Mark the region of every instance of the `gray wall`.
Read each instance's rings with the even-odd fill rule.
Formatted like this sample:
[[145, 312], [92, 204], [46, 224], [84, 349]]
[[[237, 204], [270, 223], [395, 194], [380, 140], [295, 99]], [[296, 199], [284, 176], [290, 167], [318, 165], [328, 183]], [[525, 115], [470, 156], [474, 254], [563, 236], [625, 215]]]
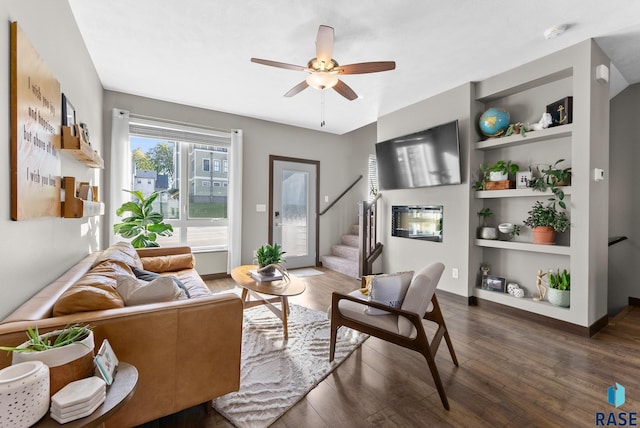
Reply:
[[[111, 108], [119, 108], [127, 110], [134, 114], [223, 129], [242, 129], [244, 145], [243, 172], [242, 263], [250, 263], [253, 259], [253, 251], [268, 240], [268, 212], [256, 212], [256, 204], [268, 204], [269, 154], [320, 161], [320, 211], [327, 207], [361, 172], [351, 166], [351, 158], [345, 155], [349, 150], [349, 146], [371, 134], [366, 131], [357, 131], [341, 136], [230, 114], [224, 113], [105, 90], [104, 101], [104, 141], [108, 151], [111, 135]], [[341, 232], [346, 231], [347, 223], [351, 223], [357, 212], [352, 199], [345, 199], [335, 206], [320, 219], [320, 255], [327, 254]], [[226, 252], [206, 255], [206, 262], [198, 262], [197, 267], [200, 274], [226, 272]], [[105, 230], [105, 243], [110, 232]], [[355, 192], [350, 192], [350, 198], [354, 198]], [[329, 196], [329, 202], [325, 202], [324, 196]], [[366, 157], [363, 164], [366, 172]], [[108, 172], [105, 181], [109, 183]]]
[[613, 316], [628, 304], [628, 297], [640, 298], [640, 264], [640, 248], [638, 244], [640, 237], [640, 230], [637, 226], [637, 220], [640, 216], [640, 200], [637, 196], [640, 185], [640, 175], [637, 170], [637, 164], [640, 157], [640, 123], [637, 118], [640, 110], [640, 83], [627, 88], [610, 101], [610, 145], [608, 174], [610, 187], [609, 200], [609, 236], [626, 236], [630, 239], [609, 247], [608, 296], [609, 315]]
[[[417, 270], [432, 262], [439, 261], [445, 264], [445, 271], [439, 284], [439, 288], [463, 296], [468, 296], [469, 256], [468, 252], [470, 235], [469, 222], [469, 201], [470, 189], [468, 173], [469, 167], [470, 117], [471, 113], [472, 85], [468, 83], [379, 118], [377, 129], [377, 141], [381, 141], [415, 132], [457, 119], [459, 123], [461, 158], [462, 184], [406, 190], [392, 190], [382, 191], [380, 218], [380, 240], [385, 246], [383, 252], [383, 271], [390, 272], [409, 270]], [[439, 243], [391, 236], [391, 224], [390, 213], [392, 205], [443, 205], [443, 241]], [[452, 268], [460, 270], [458, 279], [452, 278]]]
[[[3, 77], [0, 81], [0, 127], [4, 133], [4, 149], [0, 151], [0, 170], [4, 174], [0, 184], [1, 215], [0, 220], [0, 257], [3, 276], [0, 286], [2, 298], [0, 305], [0, 319], [7, 315], [45, 285], [56, 278], [85, 255], [100, 247], [100, 224], [98, 218], [78, 219], [47, 218], [15, 222], [10, 219], [10, 152], [9, 148], [11, 128], [10, 117], [10, 39], [9, 23], [16, 21], [47, 66], [49, 70], [60, 82], [61, 91], [66, 94], [76, 109], [77, 120], [88, 124], [93, 147], [102, 152], [102, 126], [101, 111], [103, 90], [66, 0], [5, 0], [0, 3], [0, 13], [4, 26], [0, 34], [0, 69]], [[86, 168], [64, 153], [62, 157], [62, 175], [74, 176], [83, 181], [92, 180], [94, 184], [101, 185], [101, 171]]]

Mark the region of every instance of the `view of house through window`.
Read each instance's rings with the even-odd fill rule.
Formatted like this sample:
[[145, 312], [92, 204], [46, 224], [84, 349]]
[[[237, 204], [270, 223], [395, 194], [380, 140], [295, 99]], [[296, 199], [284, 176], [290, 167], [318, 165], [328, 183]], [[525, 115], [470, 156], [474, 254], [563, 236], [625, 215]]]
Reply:
[[149, 135], [139, 126], [130, 126], [130, 137], [132, 168], [132, 189], [142, 191], [146, 196], [157, 190], [162, 193], [154, 203], [154, 209], [164, 215], [165, 221], [173, 226], [174, 232], [172, 237], [158, 237], [158, 242], [161, 246], [178, 245], [190, 245], [194, 250], [203, 249], [217, 249], [224, 250], [228, 248], [227, 194], [229, 178], [227, 164], [230, 145], [220, 141], [202, 142], [195, 143]]

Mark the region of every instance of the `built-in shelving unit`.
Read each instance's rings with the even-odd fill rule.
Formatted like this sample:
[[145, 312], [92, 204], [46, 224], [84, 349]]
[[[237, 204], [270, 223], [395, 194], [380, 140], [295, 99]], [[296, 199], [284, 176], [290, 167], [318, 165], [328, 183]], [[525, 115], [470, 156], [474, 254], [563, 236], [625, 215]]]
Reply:
[[563, 138], [572, 136], [573, 127], [571, 123], [566, 125], [548, 128], [537, 131], [528, 131], [524, 137], [519, 134], [514, 134], [507, 137], [493, 138], [477, 142], [476, 147], [477, 150], [490, 150], [540, 142], [555, 139]]
[[480, 247], [493, 248], [540, 253], [563, 255], [570, 255], [570, 247], [559, 245], [551, 245], [535, 244], [527, 242], [507, 241], [497, 240], [475, 239], [475, 245]]
[[94, 150], [91, 147], [84, 138], [82, 129], [77, 125], [75, 125], [75, 136], [70, 126], [62, 126], [61, 149], [75, 157], [76, 159], [90, 167], [95, 168], [104, 168], [104, 162], [101, 156]]
[[[477, 191], [475, 193], [475, 197], [479, 199], [502, 198], [525, 197], [534, 197], [539, 198], [546, 197], [550, 197], [552, 194], [551, 190], [547, 190], [543, 192], [534, 190], [531, 188], [526, 188], [522, 189], [491, 190]], [[565, 186], [561, 188], [565, 195], [571, 195], [571, 186]]]

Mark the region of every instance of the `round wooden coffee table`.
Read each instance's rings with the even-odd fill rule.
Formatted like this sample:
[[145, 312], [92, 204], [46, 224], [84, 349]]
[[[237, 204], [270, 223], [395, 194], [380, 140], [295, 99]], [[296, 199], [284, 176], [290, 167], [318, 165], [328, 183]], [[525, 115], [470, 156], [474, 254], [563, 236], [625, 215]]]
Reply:
[[[257, 281], [250, 275], [249, 271], [258, 269], [258, 265], [243, 265], [233, 269], [231, 273], [231, 277], [242, 289], [242, 299], [244, 303], [244, 308], [248, 308], [260, 305], [264, 305], [283, 321], [284, 338], [288, 340], [288, 333], [287, 318], [289, 314], [289, 310], [288, 297], [298, 295], [304, 292], [306, 288], [304, 281], [289, 273], [289, 280], [263, 281]], [[280, 303], [280, 308], [276, 307], [273, 303]], [[265, 297], [265, 295], [274, 297]]]

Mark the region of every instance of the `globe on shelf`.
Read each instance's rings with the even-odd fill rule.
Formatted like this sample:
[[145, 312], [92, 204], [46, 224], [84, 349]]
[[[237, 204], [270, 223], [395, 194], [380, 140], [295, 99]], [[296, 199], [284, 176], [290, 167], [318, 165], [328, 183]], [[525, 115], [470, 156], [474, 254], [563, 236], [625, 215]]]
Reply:
[[485, 111], [480, 117], [479, 124], [480, 131], [487, 137], [497, 137], [504, 133], [508, 127], [510, 122], [510, 116], [508, 112], [501, 108], [492, 107]]

